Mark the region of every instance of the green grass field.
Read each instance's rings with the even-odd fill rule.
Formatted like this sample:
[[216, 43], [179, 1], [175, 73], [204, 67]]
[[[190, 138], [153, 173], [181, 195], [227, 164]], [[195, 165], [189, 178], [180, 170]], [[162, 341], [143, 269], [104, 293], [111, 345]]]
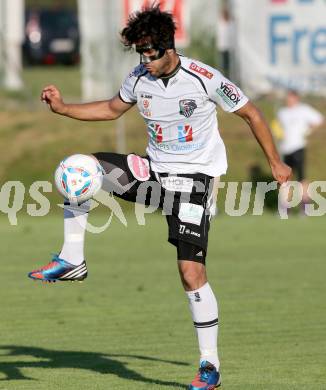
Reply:
[[[0, 383], [0, 390], [131, 389], [184, 389], [195, 372], [198, 357], [197, 345], [186, 298], [178, 279], [174, 249], [166, 241], [167, 229], [164, 218], [154, 215], [148, 217], [146, 226], [138, 226], [134, 218], [129, 218], [127, 228], [115, 221], [107, 231], [99, 235], [87, 234], [87, 253], [89, 277], [84, 283], [44, 285], [26, 278], [27, 272], [47, 261], [49, 252], [59, 250], [62, 237], [62, 220], [57, 214], [41, 218], [22, 216], [18, 219], [18, 226], [10, 226], [5, 218], [0, 218], [1, 260]], [[326, 357], [325, 218], [291, 218], [285, 221], [272, 216], [240, 218], [223, 216], [214, 220], [211, 230], [208, 269], [211, 284], [219, 298], [220, 312], [220, 352], [223, 376], [223, 388], [229, 390], [295, 390], [305, 388], [312, 390], [326, 390]], [[89, 222], [99, 225], [105, 222], [105, 215], [92, 215]]]

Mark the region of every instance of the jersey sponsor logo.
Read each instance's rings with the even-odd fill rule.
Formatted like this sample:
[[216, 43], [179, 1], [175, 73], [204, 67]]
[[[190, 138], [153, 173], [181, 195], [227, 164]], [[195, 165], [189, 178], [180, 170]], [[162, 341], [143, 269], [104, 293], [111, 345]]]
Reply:
[[190, 151], [201, 149], [203, 148], [205, 144], [203, 143], [188, 143], [190, 144], [184, 143], [179, 143], [177, 144], [172, 144], [169, 148], [169, 150], [171, 150], [175, 152], [179, 152]]
[[143, 99], [152, 99], [152, 95], [148, 94], [143, 94], [143, 93], [139, 96]]
[[212, 79], [213, 77], [213, 73], [209, 72], [207, 69], [203, 68], [192, 62], [189, 67], [192, 70], [204, 76], [209, 79]]
[[[186, 225], [179, 224], [179, 234], [193, 235], [194, 236], [200, 238], [201, 236], [201, 234], [193, 231], [188, 228], [186, 228]], [[198, 254], [197, 252], [197, 256], [203, 256], [203, 254], [201, 250]], [[200, 294], [198, 293], [197, 293], [198, 295]]]
[[235, 106], [240, 102], [241, 98], [240, 94], [235, 85], [231, 83], [225, 82], [222, 81], [219, 88], [218, 87], [216, 91], [230, 107], [234, 107]]
[[161, 177], [161, 181], [162, 187], [168, 191], [175, 192], [182, 192], [191, 193], [193, 186], [193, 179], [191, 178], [186, 178], [178, 176], [169, 176], [167, 177]]
[[147, 117], [147, 118], [151, 118], [152, 116], [152, 114], [151, 110], [146, 109], [144, 110], [143, 111], [143, 115]]
[[184, 99], [179, 101], [179, 113], [187, 118], [188, 118], [192, 115], [194, 111], [197, 107], [195, 100], [191, 99]]
[[141, 100], [142, 112], [144, 116], [149, 118], [152, 117], [151, 106], [152, 99], [152, 95], [142, 93], [141, 96], [140, 94]]
[[162, 143], [163, 141], [163, 131], [161, 126], [157, 123], [150, 123], [148, 127], [151, 139], [156, 143]]
[[190, 235], [200, 238], [201, 236], [201, 234], [196, 232], [189, 229], [186, 229], [185, 232], [186, 235]]
[[189, 125], [180, 125], [176, 128], [178, 128], [178, 141], [181, 142], [189, 142], [193, 141], [193, 130], [191, 126]]
[[205, 143], [204, 142], [200, 143], [175, 143], [169, 144], [165, 142], [166, 143], [155, 143], [155, 145], [159, 150], [170, 152], [170, 151], [178, 153], [178, 152], [183, 153], [188, 151], [192, 151], [201, 149], [205, 147]]

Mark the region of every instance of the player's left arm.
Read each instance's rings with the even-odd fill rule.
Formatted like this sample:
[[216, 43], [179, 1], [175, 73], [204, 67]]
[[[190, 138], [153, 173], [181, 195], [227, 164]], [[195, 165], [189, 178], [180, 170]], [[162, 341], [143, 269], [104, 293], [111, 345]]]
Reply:
[[252, 102], [248, 101], [245, 105], [234, 112], [236, 114], [246, 121], [250, 127], [256, 139], [260, 145], [264, 152], [266, 156], [272, 171], [273, 177], [281, 184], [286, 182], [290, 179], [292, 172], [291, 168], [284, 163], [283, 163], [275, 146], [271, 132], [267, 123], [260, 111]]

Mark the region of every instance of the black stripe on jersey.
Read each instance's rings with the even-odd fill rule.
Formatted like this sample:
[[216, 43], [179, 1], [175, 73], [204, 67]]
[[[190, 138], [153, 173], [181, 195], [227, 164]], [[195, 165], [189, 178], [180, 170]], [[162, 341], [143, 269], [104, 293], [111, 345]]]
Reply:
[[133, 104], [136, 102], [128, 102], [123, 99], [120, 93], [120, 90], [119, 93], [119, 97], [121, 100], [123, 102], [127, 104]]
[[181, 67], [182, 70], [191, 75], [200, 81], [201, 84], [206, 93], [207, 93], [207, 90], [204, 83], [201, 78], [197, 75], [188, 70], [183, 67]]
[[133, 88], [133, 94], [135, 90], [135, 88], [136, 86], [141, 77], [147, 74], [148, 72], [147, 70], [146, 72], [138, 76]]
[[218, 318], [215, 319], [211, 321], [205, 322], [194, 322], [194, 326], [197, 328], [207, 328], [218, 325]]

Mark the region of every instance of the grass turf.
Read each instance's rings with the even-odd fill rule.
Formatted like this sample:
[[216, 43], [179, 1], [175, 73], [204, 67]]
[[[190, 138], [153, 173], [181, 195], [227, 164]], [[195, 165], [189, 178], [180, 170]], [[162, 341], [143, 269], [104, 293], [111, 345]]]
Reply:
[[[5, 218], [0, 218], [1, 249], [2, 261], [0, 291], [2, 299], [0, 329], [0, 390], [29, 389], [37, 390], [58, 389], [184, 389], [195, 373], [198, 357], [196, 340], [185, 296], [180, 285], [176, 269], [174, 248], [166, 243], [167, 228], [164, 219], [156, 215], [148, 216], [146, 226], [138, 226], [133, 218], [128, 217], [128, 229], [115, 221], [106, 232], [96, 235], [88, 233], [86, 250], [90, 276], [84, 283], [44, 285], [26, 278], [27, 271], [46, 263], [48, 252], [59, 248], [62, 234], [62, 220], [57, 214], [42, 218], [20, 217], [17, 227], [11, 227]], [[234, 218], [222, 216], [212, 223], [208, 263], [209, 281], [219, 298], [220, 310], [220, 349], [223, 377], [223, 388], [230, 390], [247, 389], [260, 390], [296, 390], [306, 386], [314, 390], [326, 389], [325, 273], [326, 269], [324, 248], [325, 218], [293, 218], [282, 220], [271, 216]], [[99, 225], [105, 222], [105, 215], [91, 215], [90, 222]]]

